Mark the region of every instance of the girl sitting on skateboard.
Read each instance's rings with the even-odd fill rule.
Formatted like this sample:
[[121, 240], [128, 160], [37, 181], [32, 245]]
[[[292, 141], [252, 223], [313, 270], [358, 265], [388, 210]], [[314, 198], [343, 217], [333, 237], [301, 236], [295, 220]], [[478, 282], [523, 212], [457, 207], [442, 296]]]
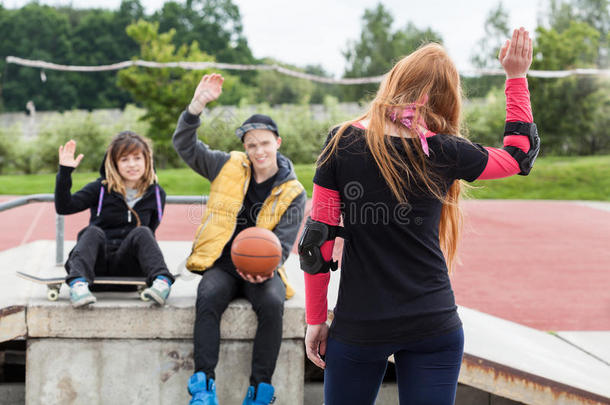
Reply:
[[132, 132], [124, 131], [115, 136], [108, 147], [100, 169], [101, 177], [88, 184], [76, 193], [71, 194], [71, 173], [81, 162], [83, 155], [75, 156], [76, 142], [71, 140], [59, 148], [59, 170], [56, 178], [55, 195], [55, 206], [57, 214], [66, 215], [89, 209], [91, 214], [88, 226], [79, 232], [76, 245], [70, 253], [65, 266], [67, 271], [66, 282], [70, 287], [70, 298], [74, 307], [82, 307], [97, 301], [88, 288], [97, 276], [146, 276], [148, 287], [143, 292], [143, 296], [163, 306], [168, 296], [174, 279], [168, 269], [154, 235], [162, 217], [166, 194], [159, 185], [153, 167], [152, 149], [146, 139]]

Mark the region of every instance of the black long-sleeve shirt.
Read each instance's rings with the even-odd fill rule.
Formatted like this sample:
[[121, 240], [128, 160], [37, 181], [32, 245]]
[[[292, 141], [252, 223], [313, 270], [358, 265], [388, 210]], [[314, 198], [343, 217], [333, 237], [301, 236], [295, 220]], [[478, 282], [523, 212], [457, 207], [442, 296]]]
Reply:
[[[137, 220], [135, 216], [130, 210], [123, 196], [116, 192], [109, 193], [106, 186], [102, 185], [103, 177], [87, 184], [80, 190], [71, 195], [72, 180], [71, 175], [74, 168], [60, 165], [56, 179], [55, 194], [55, 209], [58, 214], [67, 215], [90, 209], [90, 216], [89, 225], [99, 226], [105, 233], [108, 240], [123, 240], [131, 230], [137, 226]], [[148, 226], [154, 233], [159, 224], [159, 215], [155, 187], [159, 188], [161, 211], [164, 209], [166, 193], [158, 184], [153, 184], [146, 191], [138, 202], [134, 205], [133, 209], [139, 218], [142, 226]], [[98, 216], [98, 207], [102, 187], [104, 187], [104, 194]]]

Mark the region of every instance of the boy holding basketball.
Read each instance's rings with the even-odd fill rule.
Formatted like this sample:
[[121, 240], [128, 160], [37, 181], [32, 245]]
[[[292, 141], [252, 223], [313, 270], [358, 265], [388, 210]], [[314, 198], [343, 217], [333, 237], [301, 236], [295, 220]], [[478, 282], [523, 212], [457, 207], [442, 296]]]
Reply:
[[173, 138], [174, 147], [183, 160], [194, 170], [212, 183], [206, 212], [196, 233], [192, 251], [187, 261], [187, 269], [202, 275], [197, 294], [194, 340], [195, 374], [189, 379], [188, 388], [192, 396], [190, 405], [217, 405], [214, 380], [220, 342], [220, 319], [231, 300], [241, 295], [250, 301], [259, 321], [254, 341], [250, 386], [247, 390], [243, 405], [268, 404], [273, 400], [274, 389], [271, 380], [281, 344], [284, 300], [294, 293], [281, 266], [269, 276], [253, 276], [244, 274], [235, 268], [231, 259], [231, 245], [235, 236], [245, 228], [256, 226], [270, 230], [278, 237], [282, 247], [282, 263], [287, 259], [296, 237], [304, 214], [306, 192], [297, 179], [290, 160], [277, 152], [282, 142], [276, 124], [270, 117], [258, 114], [251, 116], [236, 131], [236, 135], [243, 141], [245, 152], [233, 151], [229, 153], [210, 149], [197, 138], [196, 131], [200, 124], [199, 116], [207, 103], [217, 99], [222, 91], [223, 78], [220, 74], [203, 75], [188, 109], [181, 114]]

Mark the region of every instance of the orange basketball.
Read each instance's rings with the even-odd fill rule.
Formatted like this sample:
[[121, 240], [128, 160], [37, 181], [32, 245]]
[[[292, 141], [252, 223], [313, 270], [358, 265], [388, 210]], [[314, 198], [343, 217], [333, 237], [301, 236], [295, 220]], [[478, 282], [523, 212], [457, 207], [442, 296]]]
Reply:
[[282, 256], [282, 251], [280, 242], [277, 236], [269, 230], [258, 227], [249, 227], [240, 232], [235, 238], [231, 247], [231, 256], [234, 266], [243, 273], [255, 276], [269, 276], [276, 268], [279, 264]]

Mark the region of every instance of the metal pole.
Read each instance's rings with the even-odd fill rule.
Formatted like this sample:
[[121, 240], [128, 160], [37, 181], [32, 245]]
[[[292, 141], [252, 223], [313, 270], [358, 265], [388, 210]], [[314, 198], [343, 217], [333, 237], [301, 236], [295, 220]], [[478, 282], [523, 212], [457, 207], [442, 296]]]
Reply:
[[64, 258], [63, 259], [64, 251], [64, 219], [63, 215], [56, 214], [56, 266], [63, 266]]

